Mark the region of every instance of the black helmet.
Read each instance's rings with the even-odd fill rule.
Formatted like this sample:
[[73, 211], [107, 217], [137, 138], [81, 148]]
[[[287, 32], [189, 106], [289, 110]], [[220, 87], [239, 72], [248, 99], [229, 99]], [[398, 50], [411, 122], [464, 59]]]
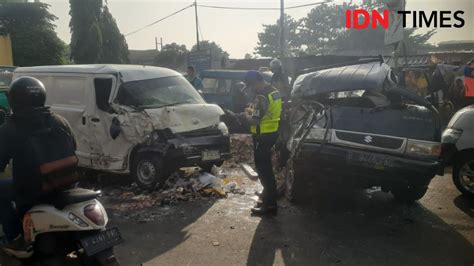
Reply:
[[27, 108], [42, 107], [45, 105], [46, 95], [46, 90], [42, 82], [35, 78], [27, 76], [23, 76], [16, 79], [11, 83], [8, 95], [10, 105], [13, 110], [13, 112]]

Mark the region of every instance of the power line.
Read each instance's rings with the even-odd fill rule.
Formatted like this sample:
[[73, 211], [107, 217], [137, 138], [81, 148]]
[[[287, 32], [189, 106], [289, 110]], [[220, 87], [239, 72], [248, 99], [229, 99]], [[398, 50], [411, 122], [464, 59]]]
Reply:
[[[224, 6], [204, 5], [198, 5], [199, 7], [208, 8], [220, 9], [237, 10], [258, 10], [262, 11], [273, 10], [280, 10], [279, 6], [274, 8], [256, 7], [236, 7]], [[334, 0], [327, 0], [325, 1], [312, 3], [299, 5], [286, 7], [285, 9], [293, 9], [322, 4], [331, 2]]]
[[[270, 8], [258, 7], [254, 8], [250, 7], [234, 7], [224, 6], [202, 5], [197, 5], [193, 3], [189, 5], [160, 19], [155, 21], [136, 30], [129, 33], [125, 34], [126, 37], [136, 33], [154, 25], [167, 19], [175, 15], [184, 11], [189, 8], [194, 7], [212, 8], [217, 9], [240, 10], [258, 10], [262, 11], [271, 10], [280, 10], [280, 8]], [[331, 2], [334, 0], [326, 0], [324, 1], [299, 5], [286, 7], [285, 9], [293, 9], [322, 4]]]
[[125, 36], [129, 36], [138, 32], [144, 29], [152, 26], [162, 21], [179, 13], [189, 8], [194, 6], [194, 3], [193, 3], [173, 13], [158, 20], [154, 21], [154, 22], [144, 26], [134, 31], [127, 34], [125, 34]]

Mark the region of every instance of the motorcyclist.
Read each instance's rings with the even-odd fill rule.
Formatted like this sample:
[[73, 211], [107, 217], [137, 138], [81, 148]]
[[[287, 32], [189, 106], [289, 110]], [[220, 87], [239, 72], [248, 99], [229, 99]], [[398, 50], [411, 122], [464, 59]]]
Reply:
[[[3, 229], [7, 243], [3, 246], [4, 250], [18, 257], [28, 257], [32, 252], [32, 246], [24, 240], [22, 233], [22, 220], [24, 213], [34, 205], [41, 202], [74, 181], [75, 177], [71, 173], [77, 164], [77, 158], [75, 154], [76, 144], [70, 126], [65, 119], [52, 113], [49, 108], [45, 106], [46, 90], [41, 81], [32, 77], [19, 77], [12, 82], [8, 93], [9, 101], [13, 114], [0, 128], [0, 172], [4, 172], [7, 165], [12, 161], [12, 178], [0, 179], [0, 210]], [[15, 208], [11, 202], [15, 202]]]

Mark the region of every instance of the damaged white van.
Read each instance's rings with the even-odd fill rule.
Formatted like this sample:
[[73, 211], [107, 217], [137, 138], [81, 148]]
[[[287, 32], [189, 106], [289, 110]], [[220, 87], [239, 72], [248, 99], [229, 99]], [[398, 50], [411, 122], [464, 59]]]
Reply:
[[218, 105], [206, 104], [200, 95], [181, 74], [169, 69], [147, 66], [121, 65], [71, 65], [69, 66], [47, 66], [18, 68], [14, 74], [14, 78], [22, 76], [32, 76], [41, 80], [47, 88], [47, 105], [51, 107], [52, 111], [66, 118], [72, 126], [78, 146], [77, 150], [80, 166], [89, 169], [126, 174], [130, 173], [140, 187], [148, 190], [162, 185], [168, 175], [180, 167], [198, 165], [205, 169], [220, 164], [229, 157], [229, 135], [227, 126], [219, 119], [224, 113]]

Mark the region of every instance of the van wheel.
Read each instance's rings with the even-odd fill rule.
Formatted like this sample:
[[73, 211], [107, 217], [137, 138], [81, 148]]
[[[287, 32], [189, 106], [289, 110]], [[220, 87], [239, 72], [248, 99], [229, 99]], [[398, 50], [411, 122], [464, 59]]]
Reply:
[[292, 161], [291, 162], [291, 158], [286, 165], [285, 174], [285, 196], [290, 202], [295, 203], [303, 203], [309, 199], [309, 194], [308, 187], [305, 183], [305, 176], [301, 174], [296, 171]]
[[474, 197], [474, 154], [466, 154], [454, 163], [453, 170], [452, 178], [455, 185], [460, 192], [469, 197]]
[[133, 178], [139, 187], [145, 190], [150, 190], [162, 187], [166, 181], [166, 177], [164, 171], [162, 159], [158, 155], [151, 153], [146, 153], [138, 155], [133, 164], [131, 173]]
[[408, 203], [411, 203], [420, 199], [426, 194], [428, 187], [429, 186], [411, 186], [408, 185], [404, 186], [398, 186], [392, 189], [391, 191], [397, 201]]

